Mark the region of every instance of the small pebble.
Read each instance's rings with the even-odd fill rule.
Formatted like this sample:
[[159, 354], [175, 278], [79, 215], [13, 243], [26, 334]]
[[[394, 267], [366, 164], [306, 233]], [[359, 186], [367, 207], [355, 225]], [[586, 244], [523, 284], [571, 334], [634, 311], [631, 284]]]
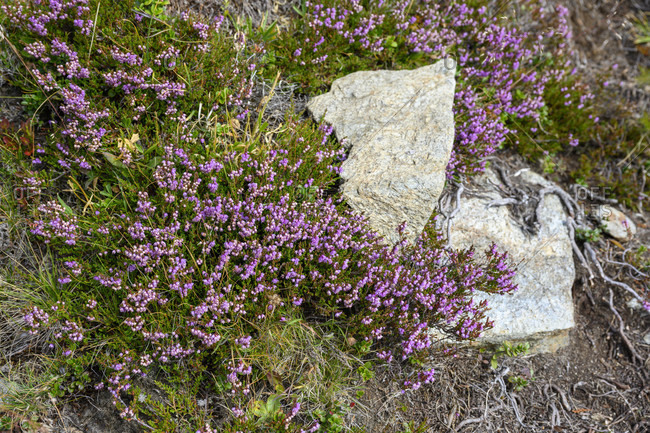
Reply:
[[613, 237], [623, 242], [631, 240], [634, 236], [636, 232], [636, 227], [632, 220], [623, 213], [616, 209], [608, 205], [598, 207], [597, 216], [605, 227], [605, 231]]

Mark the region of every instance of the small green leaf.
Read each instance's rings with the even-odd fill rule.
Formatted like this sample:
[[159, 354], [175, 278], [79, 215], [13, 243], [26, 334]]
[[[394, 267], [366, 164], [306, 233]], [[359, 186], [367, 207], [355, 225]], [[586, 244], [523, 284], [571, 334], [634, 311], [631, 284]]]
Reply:
[[304, 17], [305, 16], [307, 11], [306, 0], [302, 0], [300, 1], [300, 5], [299, 9], [298, 7], [294, 5], [293, 8], [293, 9], [300, 17]]
[[280, 410], [281, 405], [280, 402], [281, 396], [276, 394], [271, 396], [270, 396], [266, 403], [266, 409], [268, 414], [271, 415], [275, 413]]
[[101, 195], [107, 197], [113, 197], [112, 187], [113, 186], [108, 183], [104, 183], [104, 190], [99, 192]]
[[69, 215], [73, 215], [74, 213], [72, 209], [65, 203], [61, 197], [57, 195], [57, 198], [62, 207], [65, 209], [65, 213]]
[[101, 152], [110, 164], [116, 167], [120, 167], [120, 168], [124, 167], [124, 165], [115, 155], [108, 152]]

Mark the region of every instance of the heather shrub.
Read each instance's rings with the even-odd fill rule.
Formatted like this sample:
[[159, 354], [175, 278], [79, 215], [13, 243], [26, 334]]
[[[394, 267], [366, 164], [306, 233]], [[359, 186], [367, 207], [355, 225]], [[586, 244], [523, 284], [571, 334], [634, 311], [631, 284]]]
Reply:
[[[44, 295], [30, 299], [22, 317], [31, 334], [48, 336], [46, 354], [53, 359], [53, 395], [107, 388], [122, 416], [159, 431], [337, 431], [344, 415], [336, 381], [360, 382], [372, 375], [372, 363], [411, 363], [402, 387], [413, 390], [435, 379], [423, 361], [436, 344], [430, 327], [459, 340], [473, 339], [492, 324], [485, 316], [486, 303], [474, 304], [473, 292], [507, 293], [515, 289], [505, 255], [492, 248], [478, 261], [473, 252], [448, 249], [432, 224], [414, 244], [386, 245], [362, 218], [351, 213], [334, 188], [346, 152], [327, 125], [316, 125], [289, 111], [281, 127], [271, 132], [251, 98], [256, 71], [264, 66], [265, 48], [222, 32], [223, 16], [208, 24], [190, 15], [161, 19], [156, 2], [49, 1], [8, 3], [1, 8], [9, 46], [27, 67], [13, 79], [26, 94], [39, 133], [31, 135], [31, 152], [10, 148], [10, 167], [2, 170], [26, 191], [23, 211], [31, 216], [30, 233], [56, 257], [47, 286], [34, 279], [29, 288]], [[312, 366], [321, 359], [331, 364], [314, 377], [300, 377], [287, 366]], [[307, 353], [320, 353], [307, 363], [299, 361]]]
[[[163, 159], [153, 173], [153, 185], [138, 194], [130, 215], [99, 212], [83, 217], [52, 201], [42, 205], [33, 232], [54, 246], [62, 257], [63, 266], [58, 281], [63, 287], [54, 306], [35, 306], [25, 317], [33, 331], [54, 326], [58, 329], [52, 348], [62, 357], [83, 357], [91, 347], [102, 346], [107, 355], [96, 358], [108, 379], [95, 386], [106, 386], [120, 403], [129, 394], [133, 404], [121, 407], [125, 416], [134, 416], [141, 408], [133, 378], [146, 374], [153, 363], [204, 362], [223, 381], [217, 391], [234, 391], [233, 413], [245, 417], [246, 397], [260, 372], [253, 372], [248, 351], [265, 323], [285, 322], [288, 317], [304, 315], [347, 329], [347, 334], [382, 349], [376, 354], [385, 361], [415, 359], [434, 343], [426, 329], [437, 326], [460, 339], [474, 338], [489, 324], [483, 315], [485, 304], [474, 305], [469, 296], [475, 289], [494, 292], [513, 289], [503, 256], [492, 250], [484, 267], [472, 261], [472, 252], [446, 251], [439, 239], [425, 236], [414, 246], [385, 247], [360, 219], [337, 208], [332, 198], [325, 198], [322, 188], [312, 182], [311, 172], [330, 171], [332, 153], [313, 140], [314, 152], [291, 152], [281, 148], [256, 159], [248, 153], [228, 153], [220, 160], [200, 160], [200, 154], [186, 152], [181, 145], [166, 145]], [[417, 387], [432, 380], [434, 371], [422, 371], [405, 381], [405, 387]], [[297, 196], [293, 183], [314, 188], [312, 198]], [[92, 260], [79, 260], [95, 254]]]
[[315, 2], [305, 2], [291, 32], [283, 33], [272, 46], [277, 54], [272, 64], [303, 85], [306, 93], [319, 93], [325, 91], [334, 79], [358, 70], [414, 68], [447, 58], [451, 67], [457, 61], [457, 89], [455, 101], [456, 142], [448, 168], [448, 177], [484, 171], [486, 158], [504, 145], [511, 145], [528, 158], [534, 159], [576, 146], [589, 138], [588, 130], [598, 122], [590, 103], [594, 96], [576, 77], [576, 71], [568, 57], [567, 39], [571, 37], [567, 22], [568, 10], [562, 6], [550, 7], [542, 1], [528, 1], [521, 6], [536, 25], [526, 30], [521, 29], [509, 8], [490, 9], [487, 1], [470, 2], [398, 1], [323, 0]]
[[[41, 115], [41, 120], [57, 123], [58, 142], [41, 144], [55, 147], [56, 151], [48, 152], [41, 148], [43, 158], [37, 158], [34, 163], [55, 162], [48, 167], [58, 170], [77, 168], [92, 177], [100, 167], [121, 162], [129, 164], [144, 151], [154, 152], [156, 147], [152, 143], [156, 136], [142, 133], [142, 139], [132, 143], [128, 140], [139, 132], [157, 131], [159, 135], [168, 127], [163, 121], [203, 115], [203, 122], [217, 121], [227, 111], [242, 120], [249, 110], [244, 101], [250, 96], [256, 66], [254, 62], [257, 53], [240, 53], [219, 31], [224, 17], [220, 17], [207, 25], [187, 15], [180, 17], [173, 29], [167, 24], [133, 12], [134, 1], [119, 2], [111, 7], [103, 7], [97, 15], [97, 26], [91, 19], [96, 11], [84, 0], [63, 2], [37, 2], [29, 10], [20, 4], [3, 6], [6, 24], [11, 30], [9, 39], [32, 66], [12, 83], [31, 96], [28, 102], [28, 111], [51, 106], [51, 112]], [[114, 25], [100, 28], [101, 23]], [[162, 37], [153, 37], [158, 32]]]

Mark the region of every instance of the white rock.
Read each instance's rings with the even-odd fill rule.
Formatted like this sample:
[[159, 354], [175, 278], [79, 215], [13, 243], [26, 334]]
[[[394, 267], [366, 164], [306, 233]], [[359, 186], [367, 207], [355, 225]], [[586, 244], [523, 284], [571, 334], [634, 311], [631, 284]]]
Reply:
[[[467, 248], [474, 244], [477, 253], [483, 253], [494, 241], [501, 252], [508, 251], [512, 263], [518, 264], [515, 282], [520, 288], [514, 295], [489, 295], [479, 292], [474, 298], [478, 300], [488, 299], [490, 309], [486, 315], [495, 322], [494, 328], [486, 332], [479, 341], [490, 344], [498, 344], [504, 341], [529, 341], [537, 352], [551, 352], [566, 344], [569, 330], [575, 326], [571, 291], [575, 276], [573, 255], [566, 224], [566, 215], [559, 198], [554, 195], [546, 195], [541, 213], [540, 229], [537, 236], [529, 236], [515, 222], [506, 206], [486, 208], [486, 204], [501, 197], [493, 185], [501, 183], [495, 173], [490, 170], [474, 181], [488, 191], [480, 194], [487, 198], [462, 196], [460, 213], [454, 218], [450, 235], [452, 247]], [[520, 175], [527, 184], [544, 187], [552, 184], [533, 172], [524, 172]]]
[[445, 173], [454, 141], [454, 121], [452, 109], [455, 84], [455, 64], [448, 60], [414, 70], [390, 71], [364, 71], [354, 73], [334, 81], [330, 92], [313, 98], [307, 105], [314, 118], [331, 123], [339, 140], [345, 139], [351, 147], [349, 157], [342, 165], [343, 195], [351, 207], [367, 217], [371, 226], [392, 243], [398, 241], [397, 227], [404, 221], [408, 222], [407, 234], [410, 240], [419, 235], [430, 218], [445, 184]]
[[623, 242], [631, 240], [634, 236], [637, 230], [633, 221], [622, 212], [609, 205], [602, 205], [597, 208], [596, 216], [605, 227], [604, 230], [613, 237]]

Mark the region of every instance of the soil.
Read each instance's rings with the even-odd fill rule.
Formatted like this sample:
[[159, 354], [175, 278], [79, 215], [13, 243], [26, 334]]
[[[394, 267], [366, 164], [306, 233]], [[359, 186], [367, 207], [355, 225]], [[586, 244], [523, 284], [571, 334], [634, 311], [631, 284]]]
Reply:
[[[422, 432], [622, 432], [641, 433], [650, 432], [650, 314], [631, 305], [629, 296], [599, 281], [589, 281], [587, 275], [579, 274], [573, 289], [576, 325], [569, 335], [570, 344], [555, 353], [499, 358], [496, 371], [489, 366], [490, 351], [481, 354], [477, 348], [459, 348], [455, 357], [436, 355], [430, 361], [437, 371], [437, 380], [415, 392], [402, 394], [395, 383], [398, 371], [380, 369], [353, 411], [355, 415], [348, 420], [351, 424], [365, 427], [368, 432], [397, 432], [414, 431], [422, 422]], [[570, 9], [575, 37], [576, 63], [594, 76], [617, 65], [621, 97], [637, 105], [640, 112], [647, 107], [647, 90], [633, 82], [641, 67], [648, 67], [650, 62], [634, 45], [630, 15], [650, 10], [650, 1], [566, 0], [561, 2]], [[42, 431], [57, 432], [121, 433], [139, 431], [135, 426], [120, 419], [113, 409], [108, 394], [100, 393], [65, 405], [52, 415], [51, 426]], [[267, 11], [269, 19], [286, 23], [296, 0], [233, 0], [229, 7], [231, 14], [246, 14], [258, 25]], [[636, 239], [622, 247], [610, 239], [604, 238], [594, 244], [600, 255], [620, 262], [625, 250], [643, 245], [650, 246], [650, 213], [630, 214], [639, 229]], [[212, 17], [221, 11], [222, 2], [205, 0], [173, 0], [171, 7], [176, 10], [191, 10]], [[649, 282], [635, 279], [627, 270], [609, 264], [605, 270], [611, 276], [636, 287]], [[506, 378], [514, 376], [527, 377], [530, 383], [518, 392]], [[17, 121], [14, 105], [3, 104], [0, 114], [11, 121]], [[512, 166], [523, 163], [514, 155], [505, 153], [498, 156], [505, 163]], [[624, 323], [622, 328], [607, 301], [613, 289], [613, 305]], [[3, 95], [15, 95], [14, 91], [2, 88]]]

